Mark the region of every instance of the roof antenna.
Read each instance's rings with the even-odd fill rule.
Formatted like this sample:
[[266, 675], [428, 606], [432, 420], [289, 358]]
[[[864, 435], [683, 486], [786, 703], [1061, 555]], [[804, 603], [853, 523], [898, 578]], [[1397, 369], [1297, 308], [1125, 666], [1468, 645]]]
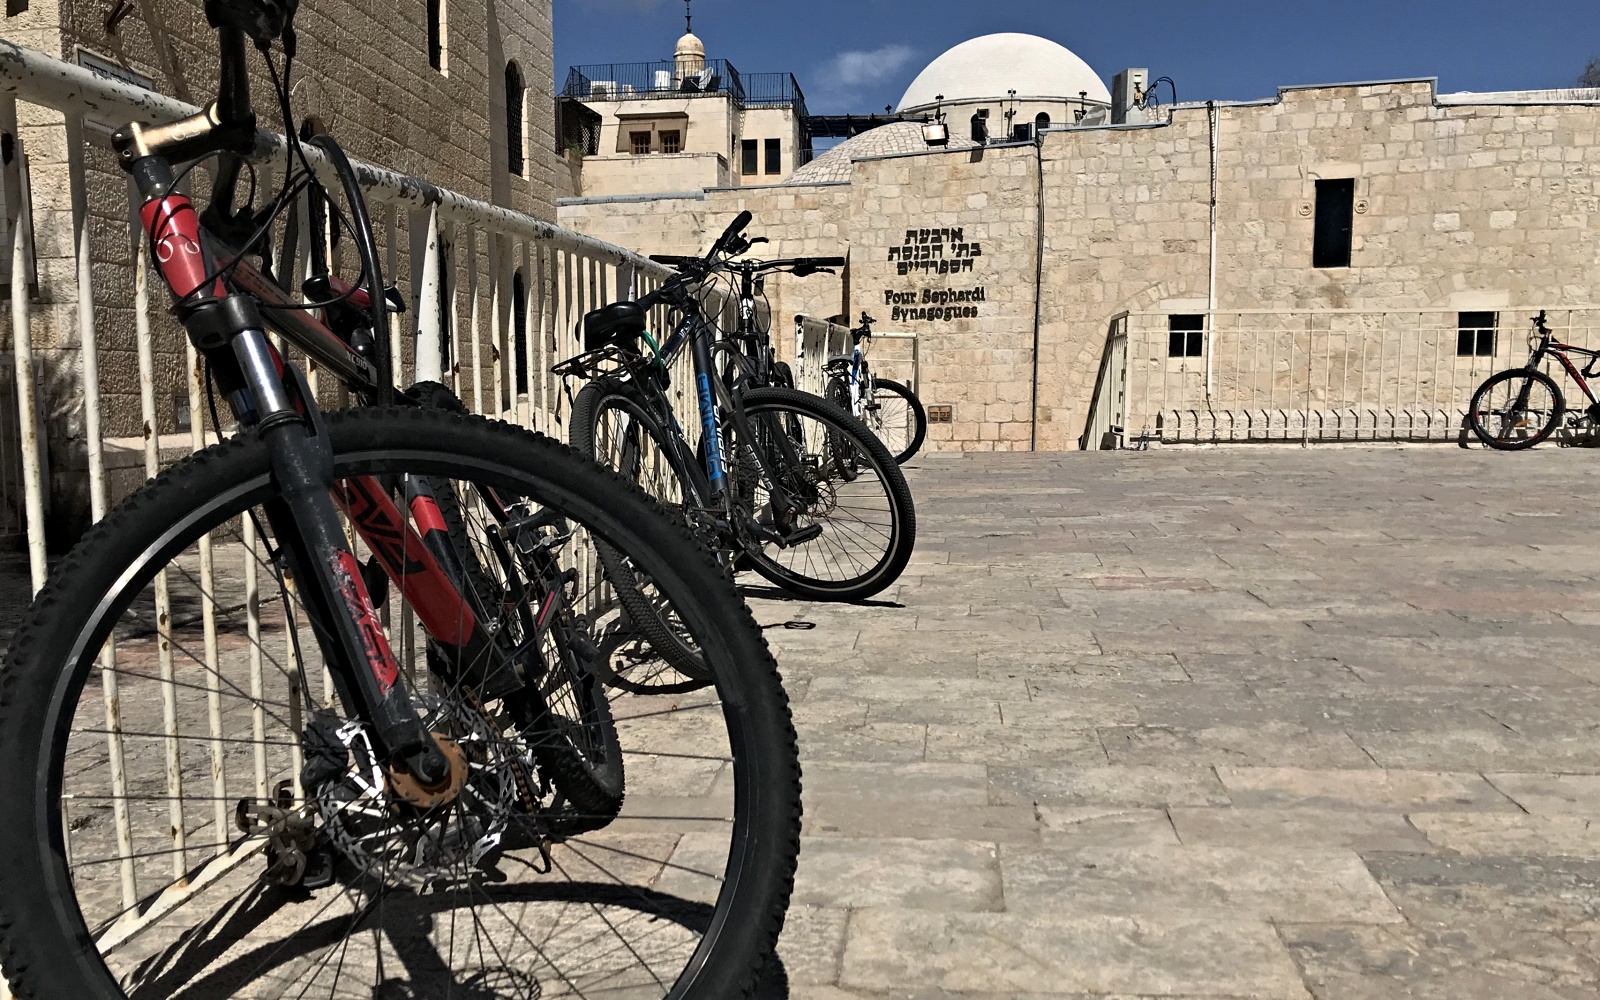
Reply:
[[692, 34], [692, 0], [684, 0], [686, 12], [686, 33]]

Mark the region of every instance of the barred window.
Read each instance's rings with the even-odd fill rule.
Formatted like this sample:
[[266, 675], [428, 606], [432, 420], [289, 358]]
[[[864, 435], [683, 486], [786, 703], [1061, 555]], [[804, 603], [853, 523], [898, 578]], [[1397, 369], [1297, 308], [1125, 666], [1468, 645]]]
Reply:
[[1497, 313], [1492, 311], [1470, 311], [1458, 313], [1458, 342], [1457, 355], [1465, 357], [1491, 357], [1495, 354], [1497, 322]]
[[524, 128], [525, 90], [523, 77], [518, 64], [514, 60], [507, 63], [505, 71], [507, 146], [507, 162], [509, 172], [520, 177], [525, 171]]

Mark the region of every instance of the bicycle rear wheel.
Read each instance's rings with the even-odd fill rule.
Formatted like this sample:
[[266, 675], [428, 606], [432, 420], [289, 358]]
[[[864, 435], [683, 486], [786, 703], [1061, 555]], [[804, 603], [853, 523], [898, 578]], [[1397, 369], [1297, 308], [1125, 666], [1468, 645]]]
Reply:
[[1498, 450], [1520, 450], [1530, 448], [1547, 439], [1555, 429], [1565, 411], [1564, 399], [1557, 384], [1545, 373], [1536, 369], [1514, 369], [1494, 374], [1476, 390], [1469, 405], [1469, 423], [1475, 435], [1488, 447]]
[[[795, 541], [785, 545], [752, 541], [746, 548], [754, 569], [772, 582], [799, 595], [818, 600], [861, 600], [881, 592], [900, 577], [915, 546], [916, 518], [909, 486], [886, 448], [865, 426], [824, 399], [796, 390], [771, 388], [747, 391], [742, 398], [755, 441], [744, 441], [730, 432], [726, 445], [730, 468], [754, 465], [759, 454], [759, 476], [733, 477], [735, 483], [749, 482], [750, 494], [740, 499], [759, 525]], [[796, 505], [786, 510], [773, 505], [772, 484], [779, 483]]]
[[[578, 452], [642, 487], [646, 493], [669, 507], [686, 510], [696, 493], [672, 437], [656, 420], [634, 386], [611, 379], [590, 381], [580, 392], [573, 407], [569, 441]], [[635, 692], [683, 693], [711, 682], [700, 651], [670, 603], [634, 565], [620, 553], [601, 542], [596, 551], [627, 618], [620, 626], [637, 632], [658, 655], [639, 664], [631, 659], [607, 658], [607, 682]]]
[[[325, 675], [309, 616], [248, 514], [275, 495], [265, 447], [247, 435], [183, 461], [119, 506], [65, 559], [15, 635], [0, 687], [1, 839], [13, 854], [0, 873], [5, 970], [22, 997], [536, 996], [618, 994], [703, 998], [747, 995], [781, 927], [798, 849], [798, 765], [782, 687], [759, 633], [724, 574], [683, 529], [627, 484], [550, 441], [485, 419], [398, 408], [328, 415], [335, 476], [393, 484], [410, 475], [455, 483], [462, 502], [491, 488], [542, 524], [537, 542], [578, 574], [564, 584], [574, 618], [600, 623], [617, 612], [592, 583], [596, 538], [633, 559], [672, 600], [714, 675], [715, 688], [674, 700], [587, 689], [607, 701], [631, 796], [618, 815], [585, 816], [540, 751], [585, 722], [555, 705], [531, 720], [515, 703], [519, 692], [486, 698], [414, 654], [432, 640], [391, 586], [384, 630], [414, 677], [416, 708], [464, 772], [448, 803], [424, 804], [406, 796], [343, 708], [336, 671]], [[702, 795], [715, 778], [732, 783], [732, 796]], [[491, 626], [514, 638], [516, 607]], [[542, 683], [530, 654], [523, 697]], [[502, 575], [502, 597], [526, 592]]]
[[876, 378], [873, 382], [873, 393], [863, 408], [862, 421], [886, 446], [898, 464], [903, 464], [919, 452], [925, 440], [927, 428], [926, 411], [917, 396], [905, 385], [888, 379]]

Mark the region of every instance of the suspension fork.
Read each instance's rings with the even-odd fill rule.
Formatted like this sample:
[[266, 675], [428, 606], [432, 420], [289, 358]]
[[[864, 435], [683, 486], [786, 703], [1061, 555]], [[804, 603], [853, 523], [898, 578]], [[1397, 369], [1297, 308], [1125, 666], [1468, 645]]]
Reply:
[[168, 160], [148, 153], [131, 162], [129, 171], [144, 200], [139, 213], [160, 270], [179, 303], [180, 319], [197, 350], [220, 363], [223, 386], [241, 421], [254, 424], [266, 448], [279, 496], [263, 505], [274, 534], [287, 555], [297, 586], [316, 625], [316, 637], [352, 708], [371, 724], [382, 749], [425, 784], [433, 785], [448, 781], [451, 766], [414, 711], [356, 560], [347, 543], [332, 497], [334, 483], [331, 447], [314, 400], [294, 369], [286, 367], [268, 340], [257, 304], [250, 297], [228, 293], [220, 278], [211, 278], [215, 265], [201, 242], [198, 219], [190, 199], [172, 190], [174, 180]]

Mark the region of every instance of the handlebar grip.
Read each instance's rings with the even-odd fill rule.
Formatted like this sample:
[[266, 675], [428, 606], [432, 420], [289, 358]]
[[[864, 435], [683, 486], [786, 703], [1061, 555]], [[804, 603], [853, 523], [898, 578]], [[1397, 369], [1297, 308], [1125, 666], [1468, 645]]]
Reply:
[[705, 258], [708, 262], [724, 249], [743, 232], [753, 219], [753, 214], [748, 210], [744, 210], [736, 217], [713, 245], [711, 250]]
[[674, 267], [680, 267], [690, 263], [698, 263], [701, 258], [676, 255], [662, 255], [652, 254], [648, 256], [651, 261]]
[[838, 267], [843, 267], [847, 265], [847, 259], [843, 257], [813, 257], [809, 258], [803, 258], [804, 262], [819, 267], [831, 268]]

